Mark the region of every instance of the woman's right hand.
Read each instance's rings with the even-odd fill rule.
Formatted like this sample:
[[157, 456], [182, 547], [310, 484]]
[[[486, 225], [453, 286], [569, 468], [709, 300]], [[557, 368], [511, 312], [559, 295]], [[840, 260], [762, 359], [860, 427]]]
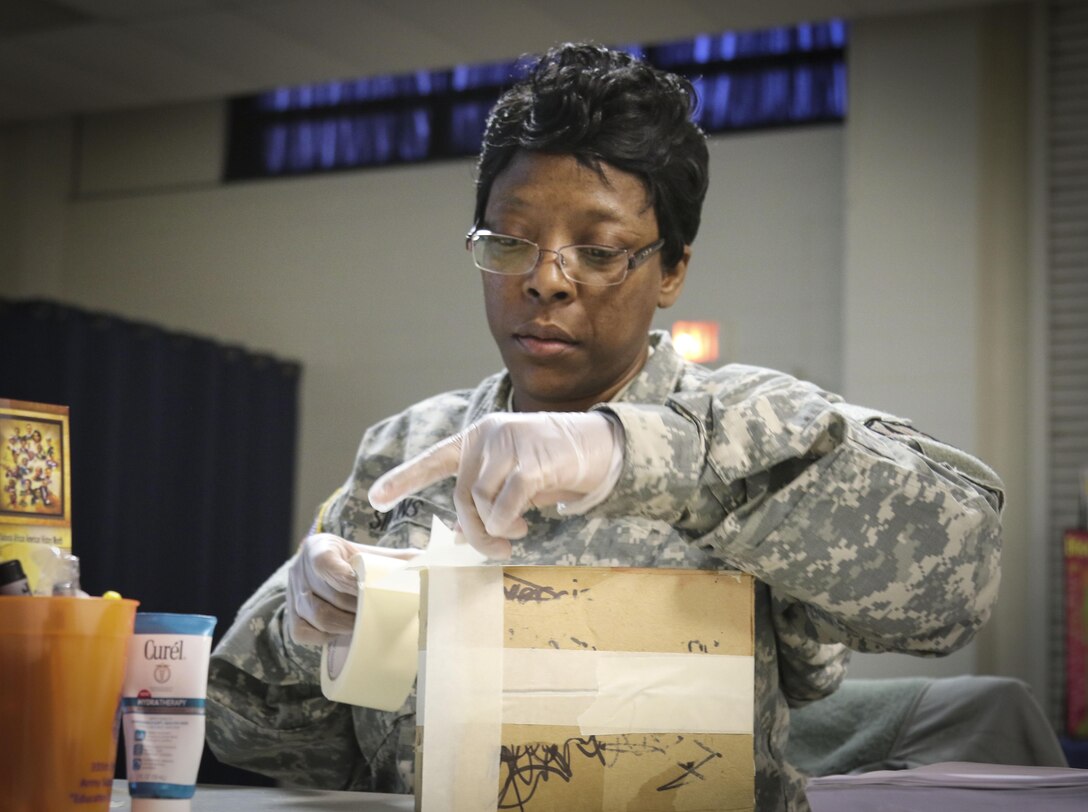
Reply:
[[328, 533], [318, 533], [304, 538], [289, 569], [286, 599], [286, 619], [288, 633], [295, 642], [304, 645], [321, 646], [337, 635], [349, 634], [353, 631], [358, 600], [357, 576], [351, 560], [363, 553], [407, 560], [416, 557], [421, 551], [413, 549], [397, 549], [357, 544]]

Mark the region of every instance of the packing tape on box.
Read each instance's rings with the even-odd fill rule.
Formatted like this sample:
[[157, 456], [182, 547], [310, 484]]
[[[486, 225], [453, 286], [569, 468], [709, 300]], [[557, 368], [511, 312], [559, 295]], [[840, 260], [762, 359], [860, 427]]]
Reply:
[[[501, 658], [502, 724], [577, 727], [583, 736], [596, 735], [671, 732], [738, 734], [753, 734], [754, 680], [754, 656], [503, 648]], [[426, 725], [422, 696], [417, 706], [417, 724]], [[420, 651], [419, 674], [426, 674], [426, 651]]]
[[482, 564], [486, 559], [467, 544], [457, 542], [455, 534], [435, 517], [432, 524], [431, 540], [426, 551], [410, 561], [366, 553], [355, 556], [352, 563], [357, 579], [359, 600], [352, 634], [338, 637], [322, 648], [321, 685], [323, 694], [331, 700], [388, 711], [400, 709], [410, 693], [418, 665], [418, 642], [420, 591], [419, 570], [425, 566], [472, 566]]
[[754, 656], [687, 653], [654, 653], [536, 649], [504, 649], [503, 722], [509, 724], [577, 726], [582, 735], [676, 732], [738, 734], [753, 734], [754, 683]]
[[501, 566], [457, 567], [429, 567], [427, 574], [427, 618], [425, 645], [429, 670], [417, 688], [417, 708], [427, 707], [421, 780], [417, 785], [422, 810], [456, 810], [460, 812], [495, 812], [497, 804], [502, 734], [503, 570]]

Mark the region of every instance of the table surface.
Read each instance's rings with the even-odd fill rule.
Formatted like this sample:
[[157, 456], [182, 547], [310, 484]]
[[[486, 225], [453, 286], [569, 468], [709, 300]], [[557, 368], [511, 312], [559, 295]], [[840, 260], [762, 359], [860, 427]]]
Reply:
[[[324, 812], [347, 810], [354, 812], [411, 812], [414, 808], [413, 796], [376, 793], [223, 786], [198, 786], [192, 802], [192, 812], [262, 812], [266, 810], [320, 810]], [[111, 812], [130, 812], [131, 806], [127, 782], [115, 779], [110, 807]]]
[[[810, 779], [807, 793], [814, 812], [869, 812], [879, 809], [919, 812], [954, 809], [958, 812], [1020, 812], [1042, 808], [1052, 812], [1085, 812], [1088, 795], [1088, 770], [963, 763], [942, 763], [908, 770], [876, 772]], [[263, 812], [267, 810], [291, 810], [373, 812], [414, 812], [413, 796], [375, 793], [204, 785], [197, 788], [192, 804], [192, 812]], [[130, 812], [131, 805], [126, 781], [115, 779], [110, 810]]]

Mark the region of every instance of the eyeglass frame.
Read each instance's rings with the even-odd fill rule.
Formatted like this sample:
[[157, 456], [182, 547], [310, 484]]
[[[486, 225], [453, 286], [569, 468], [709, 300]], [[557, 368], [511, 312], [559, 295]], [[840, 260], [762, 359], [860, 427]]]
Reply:
[[[558, 265], [563, 276], [572, 283], [594, 287], [608, 287], [622, 284], [632, 271], [644, 264], [665, 246], [665, 238], [661, 237], [646, 246], [633, 251], [626, 248], [596, 244], [578, 243], [562, 246], [557, 249], [542, 248], [539, 244], [531, 240], [474, 226], [466, 235], [466, 248], [472, 256], [475, 267], [479, 270], [501, 276], [525, 276], [537, 268], [546, 252], [555, 254], [559, 261]], [[614, 282], [593, 283], [572, 278], [567, 272], [565, 259], [562, 252], [569, 248], [598, 248], [613, 251], [621, 251], [627, 255], [627, 265], [621, 278]], [[533, 246], [537, 249], [537, 257], [524, 271], [512, 273], [481, 267], [477, 261], [473, 249], [476, 237], [492, 236], [518, 240]]]

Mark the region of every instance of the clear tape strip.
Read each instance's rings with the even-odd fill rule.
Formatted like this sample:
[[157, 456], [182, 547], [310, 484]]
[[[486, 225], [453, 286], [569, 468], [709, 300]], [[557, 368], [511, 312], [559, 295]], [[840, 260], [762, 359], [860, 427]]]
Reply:
[[473, 567], [437, 567], [427, 569], [426, 665], [428, 673], [425, 689], [424, 757], [419, 791], [422, 810], [456, 809], [460, 812], [495, 812], [497, 805], [502, 722], [502, 568], [493, 566]]
[[[582, 734], [670, 732], [752, 734], [754, 727], [754, 657], [735, 655], [639, 653], [600, 651], [559, 651], [548, 649], [503, 649], [502, 720], [504, 724], [578, 726]], [[424, 685], [421, 679], [418, 723], [424, 725], [423, 709], [430, 704], [423, 700]], [[420, 652], [420, 674], [427, 674], [426, 652]]]
[[752, 734], [754, 726], [754, 660], [752, 656], [691, 653], [648, 653], [605, 651], [570, 651], [546, 649], [504, 649], [502, 722], [510, 724], [579, 726], [582, 735], [669, 732]]

